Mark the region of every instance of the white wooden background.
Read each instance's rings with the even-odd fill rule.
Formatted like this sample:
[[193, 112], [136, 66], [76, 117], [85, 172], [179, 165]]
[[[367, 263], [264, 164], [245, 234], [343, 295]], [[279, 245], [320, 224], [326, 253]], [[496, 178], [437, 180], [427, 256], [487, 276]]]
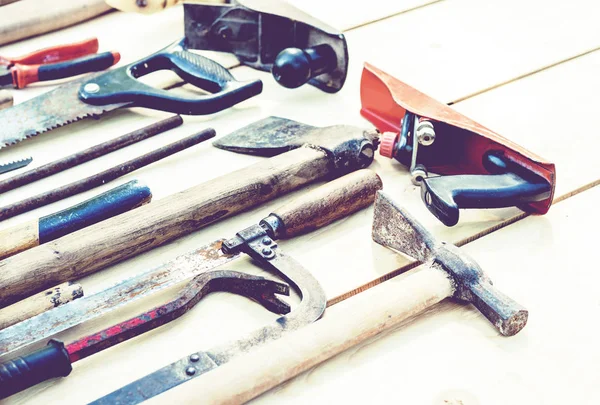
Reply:
[[[600, 218], [595, 210], [600, 194], [595, 186], [600, 178], [597, 160], [600, 90], [600, 8], [597, 1], [492, 0], [387, 0], [371, 3], [336, 0], [294, 0], [292, 4], [346, 32], [351, 62], [347, 83], [342, 91], [331, 96], [308, 86], [293, 91], [278, 86], [268, 74], [239, 66], [232, 56], [212, 55], [239, 79], [261, 77], [265, 87], [262, 94], [229, 110], [205, 117], [184, 117], [184, 126], [81, 166], [0, 196], [1, 206], [78, 179], [208, 127], [215, 127], [219, 136], [271, 114], [324, 126], [342, 123], [371, 127], [360, 115], [359, 84], [363, 61], [369, 62], [496, 131], [556, 163], [558, 175], [556, 198], [560, 200], [545, 217], [528, 217], [463, 247], [488, 273], [500, 289], [530, 309], [529, 325], [514, 338], [502, 338], [474, 308], [445, 301], [413, 321], [348, 351], [254, 400], [255, 404], [356, 402], [428, 404], [599, 404], [600, 352], [596, 343], [600, 308], [598, 266], [594, 255]], [[210, 295], [183, 317], [166, 326], [76, 363], [70, 377], [42, 384], [9, 399], [6, 403], [81, 403], [88, 402], [190, 353], [239, 336], [273, 320], [276, 316], [240, 297], [219, 293]], [[323, 286], [330, 302], [325, 317], [344, 310], [345, 299], [408, 264], [408, 260], [375, 244], [370, 238], [371, 208], [317, 231], [279, 245], [309, 269]], [[149, 17], [115, 12], [73, 27], [0, 48], [1, 55], [18, 55], [43, 47], [98, 36], [102, 50], [119, 50], [124, 64], [150, 54], [183, 36], [183, 9], [179, 6]], [[99, 188], [0, 223], [0, 229], [65, 208], [132, 179], [144, 179], [151, 187], [155, 200], [251, 164], [262, 159], [218, 150], [206, 142]], [[34, 167], [149, 124], [168, 114], [139, 109], [112, 112], [98, 121], [87, 120], [64, 127], [2, 151], [2, 161], [32, 154]], [[271, 210], [295, 197], [291, 194], [80, 280], [88, 295], [220, 237], [227, 237], [267, 215]], [[520, 215], [517, 208], [462, 212], [458, 226], [447, 229], [427, 212], [404, 167], [380, 156], [371, 167], [379, 173], [386, 189], [439, 237], [455, 243]], [[66, 342], [127, 318], [174, 295], [169, 291], [67, 331], [57, 336]], [[17, 103], [47, 91], [50, 87], [38, 85], [13, 93]], [[155, 399], [166, 403], [190, 399], [176, 389]], [[260, 273], [246, 261], [227, 268]], [[401, 282], [401, 276], [386, 283]]]

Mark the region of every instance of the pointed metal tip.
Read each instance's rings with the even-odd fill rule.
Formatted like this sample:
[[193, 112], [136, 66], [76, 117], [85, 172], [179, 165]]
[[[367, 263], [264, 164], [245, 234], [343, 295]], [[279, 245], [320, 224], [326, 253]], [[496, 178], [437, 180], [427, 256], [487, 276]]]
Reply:
[[32, 157], [29, 157], [3, 164], [0, 164], [0, 174], [2, 174], [15, 170], [22, 168], [28, 165], [33, 161]]

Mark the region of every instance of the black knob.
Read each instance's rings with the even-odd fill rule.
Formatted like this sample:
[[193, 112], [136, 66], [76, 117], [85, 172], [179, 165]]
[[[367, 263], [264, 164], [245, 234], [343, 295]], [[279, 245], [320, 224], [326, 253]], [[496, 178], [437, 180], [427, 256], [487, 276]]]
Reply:
[[296, 88], [301, 86], [306, 83], [311, 79], [323, 73], [331, 72], [337, 66], [337, 58], [334, 50], [328, 45], [323, 44], [313, 47], [304, 49], [294, 48], [287, 48], [280, 52], [276, 58], [272, 69], [272, 73], [276, 81], [283, 86], [287, 88]]

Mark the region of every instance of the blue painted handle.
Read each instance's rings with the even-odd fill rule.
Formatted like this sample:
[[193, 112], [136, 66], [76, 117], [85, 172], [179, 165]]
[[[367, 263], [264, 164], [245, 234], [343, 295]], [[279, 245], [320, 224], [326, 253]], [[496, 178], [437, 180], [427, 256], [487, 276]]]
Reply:
[[39, 244], [43, 244], [96, 223], [128, 211], [150, 201], [151, 197], [151, 191], [146, 185], [142, 184], [136, 180], [133, 180], [81, 203], [77, 205], [56, 213], [40, 218], [39, 223]]

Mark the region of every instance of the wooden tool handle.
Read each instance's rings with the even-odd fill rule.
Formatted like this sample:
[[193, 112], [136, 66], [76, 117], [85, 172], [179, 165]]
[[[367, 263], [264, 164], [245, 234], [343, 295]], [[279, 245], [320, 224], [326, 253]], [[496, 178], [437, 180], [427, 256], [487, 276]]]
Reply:
[[274, 230], [275, 238], [289, 238], [327, 225], [336, 220], [347, 216], [373, 203], [377, 190], [382, 189], [382, 181], [373, 170], [363, 169], [337, 179], [304, 194], [290, 203], [276, 210], [272, 215], [276, 216], [279, 220]]
[[113, 8], [126, 12], [133, 12], [145, 14], [149, 14], [157, 12], [180, 3], [183, 0], [142, 0], [144, 1], [136, 0], [106, 0], [106, 3]]
[[150, 190], [145, 184], [133, 180], [78, 204], [50, 215], [34, 220], [0, 231], [0, 260], [4, 259], [31, 248], [58, 238], [67, 234], [112, 217], [150, 202], [152, 195]]
[[11, 93], [7, 90], [0, 90], [0, 110], [10, 107], [13, 105], [13, 97]]
[[0, 261], [6, 258], [39, 245], [39, 237], [38, 220], [36, 219], [0, 231]]
[[81, 285], [73, 283], [67, 282], [37, 294], [0, 310], [0, 330], [42, 313], [55, 307], [59, 306], [83, 296], [83, 290]]
[[323, 318], [281, 338], [252, 350], [247, 354], [236, 358], [196, 379], [190, 381], [158, 397], [161, 401], [181, 404], [196, 401], [201, 391], [203, 404], [236, 404], [243, 403], [290, 379], [353, 346], [392, 327], [430, 307], [453, 294], [454, 289], [451, 281], [443, 270], [433, 267], [427, 267], [401, 280], [390, 280], [334, 306], [327, 310]]
[[42, 7], [38, 0], [21, 0], [13, 4], [3, 6], [0, 15], [0, 45], [5, 44], [73, 25], [109, 11], [111, 7], [102, 0], [52, 0], [52, 7]]
[[154, 248], [220, 220], [275, 198], [309, 183], [327, 177], [333, 169], [326, 152], [308, 147], [302, 147], [217, 178], [137, 209], [86, 228], [56, 240], [21, 253], [0, 262], [0, 305], [7, 305], [51, 286], [69, 280], [77, 279], [106, 267]]

